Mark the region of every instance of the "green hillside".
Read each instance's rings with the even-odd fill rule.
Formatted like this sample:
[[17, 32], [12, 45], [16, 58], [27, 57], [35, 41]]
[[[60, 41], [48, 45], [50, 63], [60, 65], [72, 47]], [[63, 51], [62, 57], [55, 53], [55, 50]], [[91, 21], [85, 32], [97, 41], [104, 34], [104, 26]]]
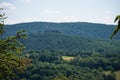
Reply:
[[118, 39], [113, 40], [109, 40], [109, 37], [112, 31], [113, 31], [114, 25], [95, 24], [91, 23], [83, 23], [79, 22], [73, 23], [56, 23], [38, 22], [34, 22], [32, 23], [24, 23], [12, 25], [8, 25], [4, 28], [6, 28], [5, 36], [4, 34], [1, 38], [3, 38], [7, 36], [14, 35], [16, 31], [23, 29], [27, 31], [28, 38], [25, 40], [20, 40], [24, 45], [25, 43], [26, 50], [25, 48], [24, 53], [22, 56], [26, 57], [30, 59], [32, 65], [27, 68], [24, 73], [19, 74], [19, 77], [13, 80], [112, 80], [119, 79], [120, 63], [120, 48], [119, 33], [114, 37]]
[[[100, 24], [94, 23], [78, 22], [74, 22], [64, 23], [60, 23], [44, 22], [32, 22], [30, 23], [23, 23], [11, 25], [6, 25], [6, 31], [7, 29], [6, 33], [7, 31], [6, 35], [11, 35], [15, 33], [17, 31], [23, 29], [27, 31], [29, 35], [30, 34], [35, 34], [44, 33], [52, 31], [55, 31], [69, 35], [80, 36], [86, 37], [89, 38], [98, 39], [102, 39], [102, 40], [106, 39], [108, 40], [110, 35], [112, 32], [115, 26], [116, 25], [112, 25]], [[116, 35], [117, 40], [118, 39], [120, 38], [119, 35]]]
[[55, 34], [57, 33], [47, 33], [45, 34], [31, 34], [29, 35], [27, 40], [25, 40], [21, 41], [25, 44], [27, 50], [53, 50], [51, 51], [59, 50], [63, 50], [78, 51], [94, 52], [103, 53], [119, 53], [120, 51], [119, 46], [120, 48], [120, 42], [118, 41], [101, 40], [96, 40], [84, 38], [85, 37], [72, 36], [59, 33]]

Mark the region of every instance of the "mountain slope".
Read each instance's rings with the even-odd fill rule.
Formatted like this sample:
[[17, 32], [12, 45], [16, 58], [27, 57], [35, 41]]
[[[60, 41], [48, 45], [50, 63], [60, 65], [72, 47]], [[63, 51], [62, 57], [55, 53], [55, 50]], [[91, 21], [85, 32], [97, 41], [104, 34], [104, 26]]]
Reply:
[[[73, 23], [57, 23], [39, 22], [33, 22], [31, 23], [24, 23], [12, 25], [6, 25], [5, 29], [6, 31], [4, 36], [3, 34], [3, 37], [11, 35], [13, 35], [19, 30], [23, 29], [27, 31], [28, 35], [28, 39], [26, 40], [21, 40], [25, 45], [26, 46], [26, 50], [67, 50], [74, 51], [72, 50], [81, 51], [101, 53], [119, 53], [120, 51], [119, 46], [120, 48], [120, 42], [115, 40], [110, 42], [109, 37], [113, 30], [115, 26], [113, 25], [98, 24], [90, 23], [79, 22]], [[119, 32], [118, 35], [116, 36], [119, 40]]]
[[[7, 35], [11, 35], [13, 34], [17, 31], [21, 29], [23, 29], [27, 31], [29, 35], [30, 34], [34, 34], [43, 33], [45, 32], [46, 34], [46, 31], [53, 31], [53, 30], [66, 34], [70, 35], [81, 36], [89, 38], [100, 39], [109, 39], [109, 37], [113, 30], [115, 26], [113, 25], [97, 24], [93, 23], [77, 22], [71, 23], [73, 22], [69, 23], [58, 23], [42, 22], [34, 22], [30, 23], [24, 23], [12, 25], [6, 25], [7, 32], [10, 32], [5, 34]], [[116, 37], [119, 38], [119, 36]]]
[[30, 37], [26, 40], [22, 40], [22, 41], [25, 45], [27, 50], [53, 50], [51, 51], [59, 50], [63, 50], [78, 51], [92, 52], [103, 53], [119, 53], [120, 51], [119, 46], [120, 48], [120, 42], [114, 42], [106, 40], [97, 40], [89, 39], [81, 37], [71, 36], [59, 33], [55, 34], [56, 33], [48, 33], [44, 34], [32, 34], [28, 36]]

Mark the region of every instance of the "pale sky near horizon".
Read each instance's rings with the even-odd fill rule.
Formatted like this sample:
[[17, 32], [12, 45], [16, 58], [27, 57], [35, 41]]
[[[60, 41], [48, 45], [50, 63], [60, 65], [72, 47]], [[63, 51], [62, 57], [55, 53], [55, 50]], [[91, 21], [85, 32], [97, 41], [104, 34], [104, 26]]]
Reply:
[[7, 17], [6, 24], [13, 24], [25, 22], [41, 21], [50, 22], [88, 22], [97, 23], [110, 24], [114, 24], [113, 21], [116, 15], [120, 14], [120, 0], [0, 0], [0, 7], [2, 7], [6, 10], [3, 11], [5, 12]]

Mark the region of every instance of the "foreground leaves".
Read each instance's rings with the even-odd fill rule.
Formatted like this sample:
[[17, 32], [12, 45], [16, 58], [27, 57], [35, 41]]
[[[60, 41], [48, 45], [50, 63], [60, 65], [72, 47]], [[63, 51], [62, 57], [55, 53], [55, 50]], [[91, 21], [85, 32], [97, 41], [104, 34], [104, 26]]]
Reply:
[[120, 15], [117, 15], [114, 21], [114, 22], [118, 21], [118, 24], [113, 32], [111, 36], [111, 40], [115, 34], [120, 30]]
[[[25, 68], [28, 66], [26, 65], [30, 63], [30, 60], [26, 58], [23, 58], [22, 55], [23, 51], [25, 47], [24, 46], [19, 40], [19, 39], [24, 38], [26, 38], [26, 32], [23, 30], [19, 31], [16, 34], [16, 35], [3, 38], [0, 37], [0, 80], [18, 80], [19, 76], [18, 78], [18, 74], [23, 73]], [[4, 33], [4, 19], [6, 19], [5, 14], [0, 13], [0, 35], [3, 35]], [[1, 7], [0, 10], [2, 10]]]

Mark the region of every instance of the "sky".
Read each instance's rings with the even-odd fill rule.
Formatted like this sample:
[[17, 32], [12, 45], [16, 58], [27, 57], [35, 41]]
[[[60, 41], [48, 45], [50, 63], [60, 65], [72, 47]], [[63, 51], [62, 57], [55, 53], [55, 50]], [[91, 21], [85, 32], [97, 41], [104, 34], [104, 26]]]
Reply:
[[5, 21], [6, 24], [13, 24], [27, 22], [62, 22], [90, 22], [94, 23], [111, 24], [116, 24], [113, 22], [116, 16], [120, 14], [120, 0], [0, 0], [0, 7], [4, 8], [4, 11], [2, 12], [5, 12], [7, 17], [8, 17]]

